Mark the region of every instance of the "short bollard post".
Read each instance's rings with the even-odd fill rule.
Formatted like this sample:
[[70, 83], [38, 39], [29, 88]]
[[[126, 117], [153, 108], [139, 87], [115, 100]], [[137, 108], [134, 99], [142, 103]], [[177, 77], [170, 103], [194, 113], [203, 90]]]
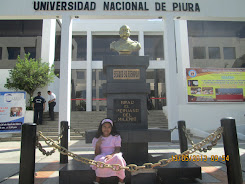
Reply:
[[229, 118], [225, 118], [221, 119], [221, 125], [223, 128], [223, 141], [225, 153], [225, 158], [229, 158], [229, 160], [226, 159], [227, 172], [228, 182], [230, 184], [242, 184], [243, 182], [242, 174], [241, 170], [240, 157], [236, 130], [235, 119], [231, 118], [227, 117]]
[[186, 127], [185, 122], [186, 121], [180, 120], [182, 121], [178, 121], [178, 128], [179, 136], [180, 148], [180, 152], [182, 153], [187, 150], [188, 150], [188, 145], [187, 138], [184, 131], [183, 132], [183, 127]]
[[[68, 121], [61, 121], [61, 146], [67, 149], [68, 149], [68, 127], [69, 129], [68, 125]], [[63, 155], [61, 152], [60, 155], [60, 162], [61, 164], [68, 163], [68, 155]]]
[[26, 123], [22, 125], [21, 144], [20, 163], [19, 182], [19, 184], [32, 184], [34, 183], [35, 163], [35, 159], [36, 139], [36, 124], [32, 123]]

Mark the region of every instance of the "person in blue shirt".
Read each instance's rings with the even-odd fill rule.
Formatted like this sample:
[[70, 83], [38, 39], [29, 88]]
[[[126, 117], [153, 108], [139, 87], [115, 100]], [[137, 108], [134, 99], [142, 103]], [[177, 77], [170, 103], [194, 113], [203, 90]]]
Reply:
[[34, 123], [39, 124], [37, 125], [42, 125], [42, 122], [43, 112], [45, 109], [45, 104], [46, 100], [41, 96], [41, 92], [36, 93], [39, 95], [37, 96], [33, 99], [34, 116]]

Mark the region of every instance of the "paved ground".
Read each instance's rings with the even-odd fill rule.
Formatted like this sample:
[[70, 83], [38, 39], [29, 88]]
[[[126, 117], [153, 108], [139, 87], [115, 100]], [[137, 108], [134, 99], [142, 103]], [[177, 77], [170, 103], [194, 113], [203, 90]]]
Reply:
[[[192, 184], [202, 183], [203, 184], [224, 184], [228, 183], [227, 181], [226, 166], [224, 162], [220, 161], [211, 161], [210, 157], [216, 155], [220, 156], [224, 155], [224, 151], [222, 142], [220, 140], [217, 146], [207, 153], [196, 153], [193, 155], [198, 155], [203, 158], [208, 157], [208, 159], [204, 161], [194, 162], [202, 167], [203, 178], [202, 180], [196, 179], [195, 181], [191, 181]], [[0, 184], [18, 184], [19, 172], [20, 150], [20, 142], [0, 142], [0, 151], [1, 155], [0, 160]], [[59, 164], [59, 153], [57, 152], [50, 156], [45, 156], [38, 150], [36, 150], [36, 159], [35, 170], [36, 168], [35, 184], [58, 184], [59, 182], [58, 177], [59, 173], [59, 169], [65, 165]], [[149, 153], [165, 153], [172, 152], [179, 153], [179, 145], [176, 143], [149, 143]], [[79, 141], [71, 141], [69, 144], [69, 150], [77, 154], [84, 154], [93, 153], [93, 148], [92, 150], [91, 144], [85, 144], [84, 140]], [[245, 184], [245, 141], [239, 143], [239, 147], [243, 178]], [[47, 150], [51, 150], [51, 148], [46, 147]], [[46, 143], [41, 142], [43, 146]]]

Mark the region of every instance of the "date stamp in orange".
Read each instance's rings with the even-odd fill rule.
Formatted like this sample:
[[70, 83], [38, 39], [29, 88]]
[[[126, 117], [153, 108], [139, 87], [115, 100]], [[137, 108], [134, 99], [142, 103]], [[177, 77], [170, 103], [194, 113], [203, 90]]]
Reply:
[[172, 161], [191, 161], [195, 162], [204, 161], [204, 162], [208, 161], [209, 158], [211, 162], [220, 161], [229, 161], [229, 155], [211, 155], [210, 158], [206, 155], [172, 155], [171, 157]]

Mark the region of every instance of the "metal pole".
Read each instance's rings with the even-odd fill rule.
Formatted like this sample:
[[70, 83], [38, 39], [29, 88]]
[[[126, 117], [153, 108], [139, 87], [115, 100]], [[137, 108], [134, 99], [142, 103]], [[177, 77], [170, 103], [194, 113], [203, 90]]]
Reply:
[[[61, 121], [61, 137], [62, 135], [61, 140], [61, 146], [67, 149], [68, 149], [68, 127], [69, 129], [68, 125], [68, 121]], [[61, 164], [68, 163], [68, 156], [66, 155], [64, 155], [60, 153], [60, 162]]]
[[35, 158], [36, 138], [36, 124], [32, 123], [26, 123], [22, 125], [21, 145], [20, 162], [19, 182], [19, 184], [33, 184], [34, 182], [35, 162]]
[[181, 120], [179, 121], [178, 122], [178, 128], [179, 136], [180, 148], [180, 152], [182, 153], [187, 150], [188, 150], [188, 146], [187, 137], [186, 138], [185, 134], [183, 130], [183, 127], [186, 127], [185, 122], [186, 121]]
[[[226, 163], [227, 171], [228, 183], [231, 184], [242, 184], [243, 182], [241, 167], [240, 161], [240, 157], [238, 144], [236, 128], [235, 121], [235, 119], [228, 117], [229, 118], [225, 118], [221, 119], [221, 125], [223, 128], [223, 141], [225, 153]], [[228, 159], [229, 157], [229, 161]]]

